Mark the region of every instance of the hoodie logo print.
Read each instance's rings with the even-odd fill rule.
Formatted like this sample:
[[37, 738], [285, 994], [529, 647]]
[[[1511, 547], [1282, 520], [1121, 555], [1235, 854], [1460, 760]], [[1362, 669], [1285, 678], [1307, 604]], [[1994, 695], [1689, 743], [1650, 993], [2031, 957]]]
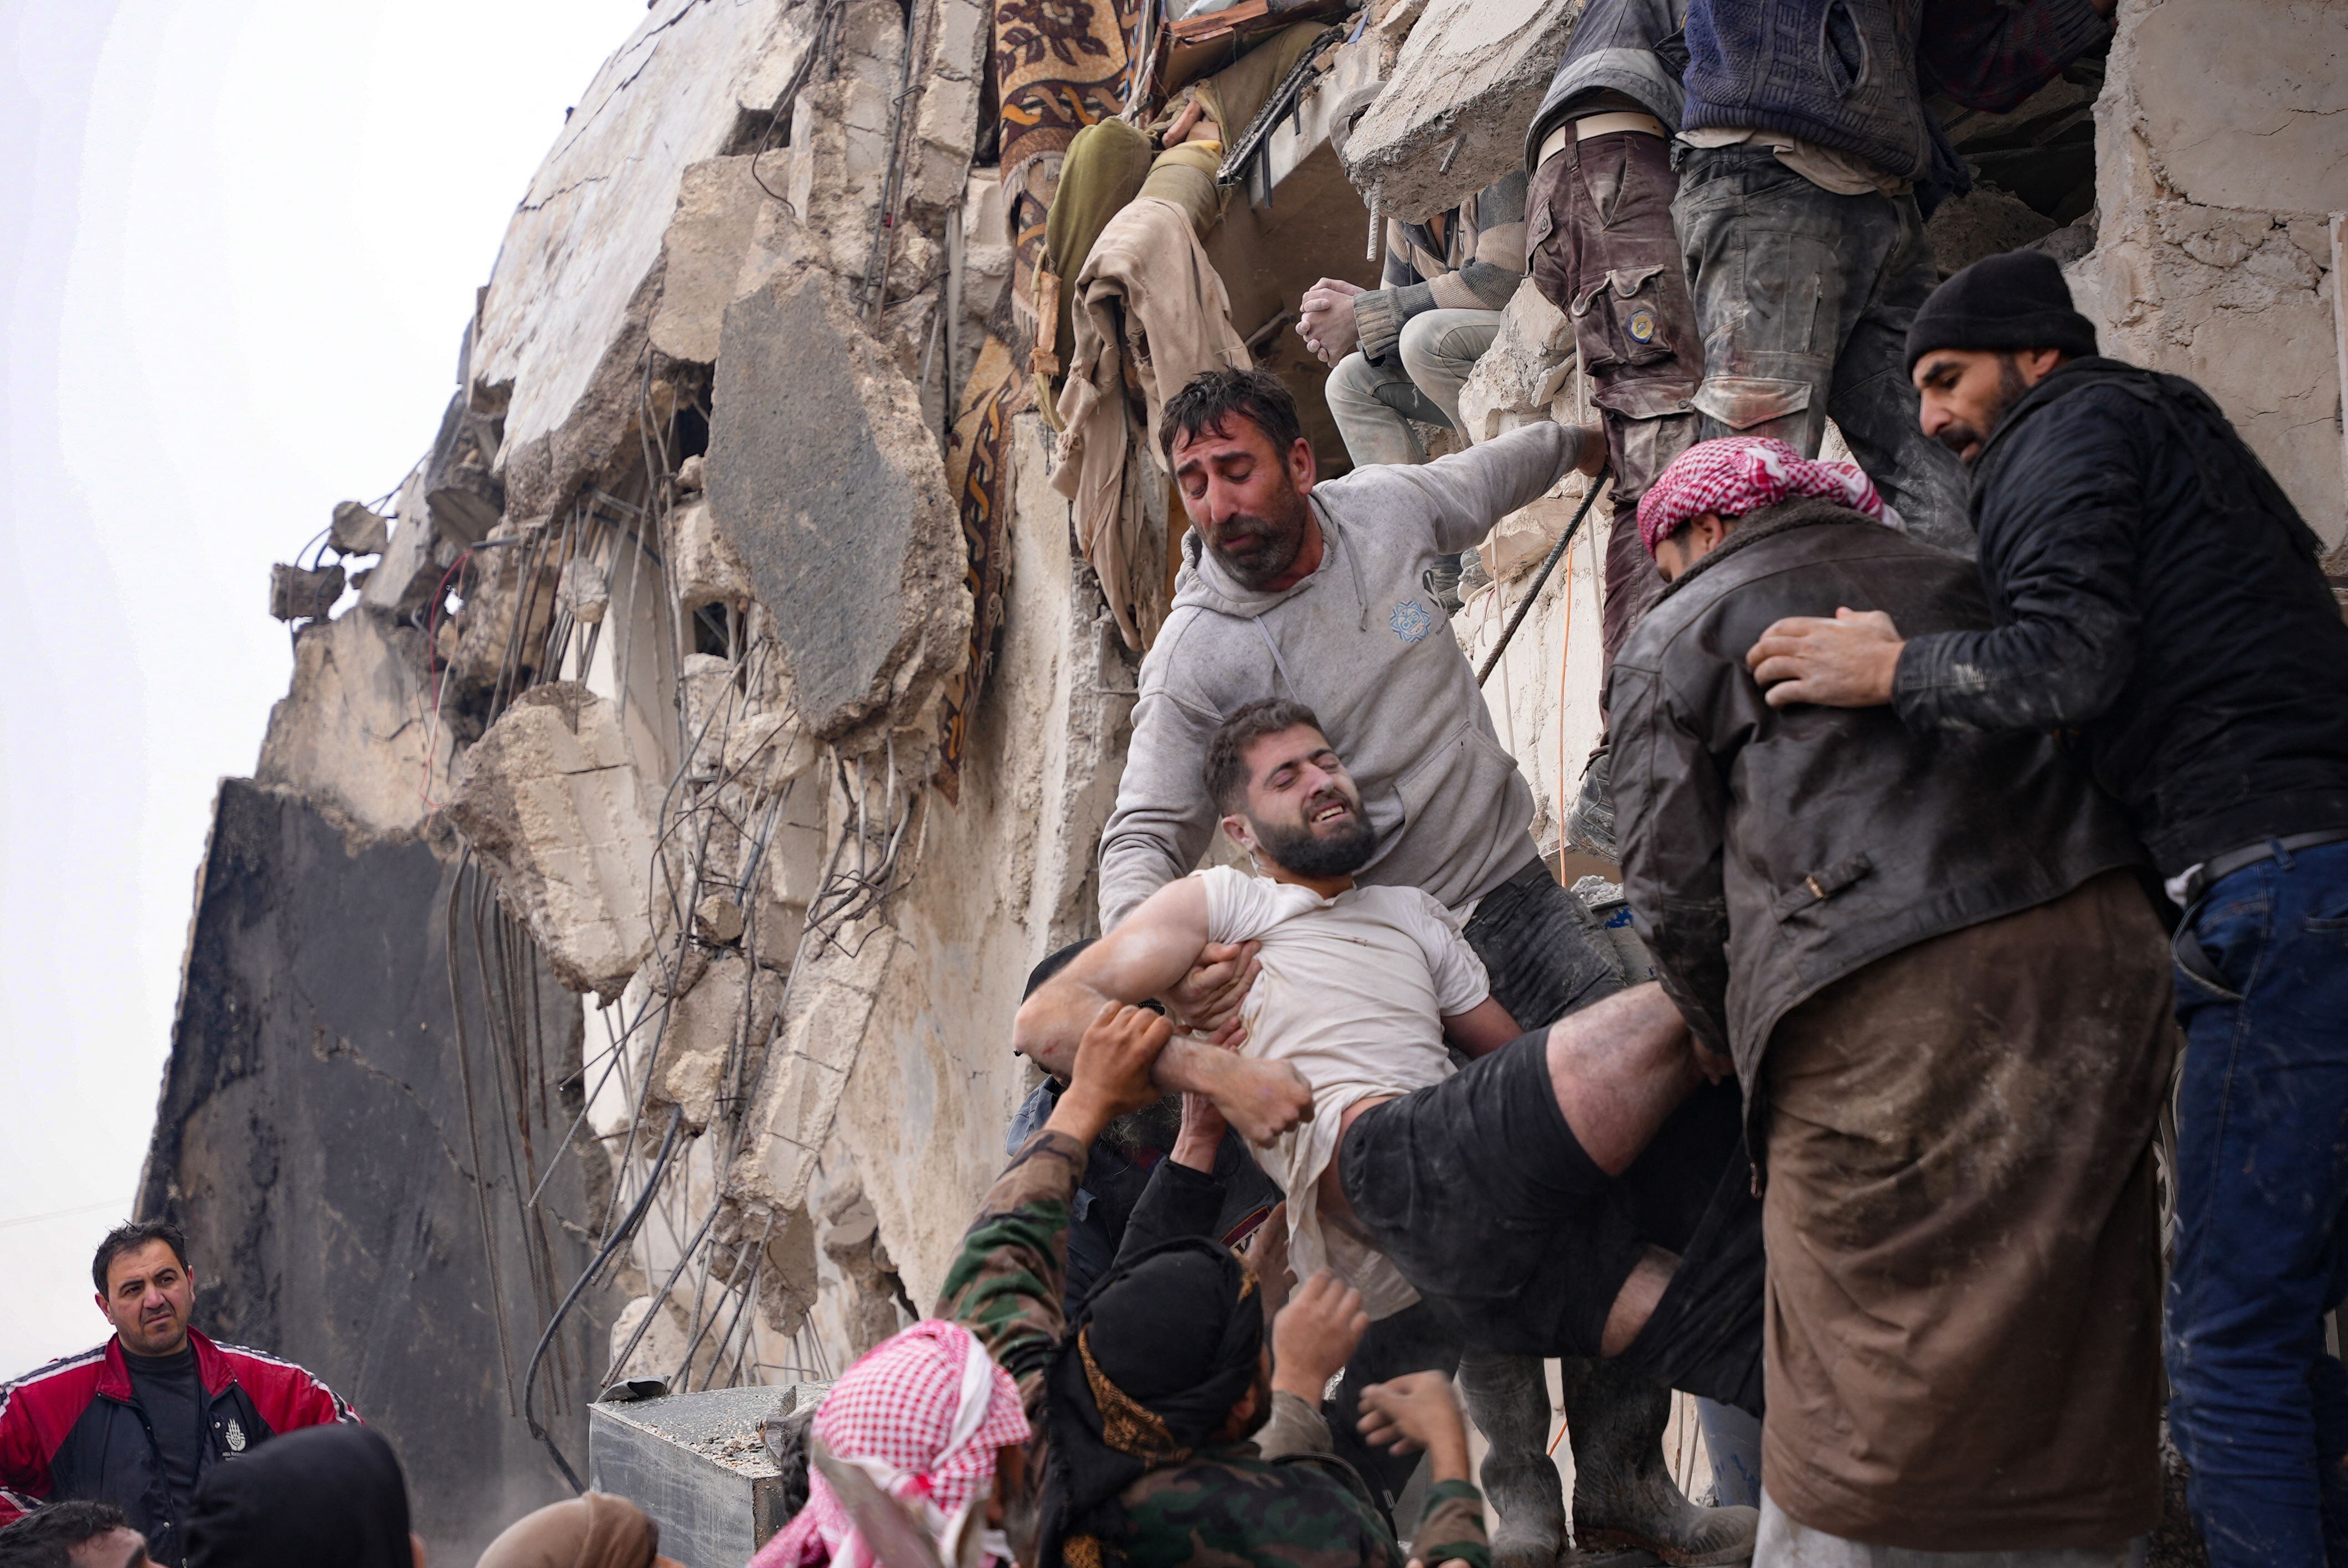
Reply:
[[1395, 635], [1406, 643], [1416, 643], [1426, 637], [1432, 625], [1432, 614], [1417, 600], [1397, 602], [1388, 623]]

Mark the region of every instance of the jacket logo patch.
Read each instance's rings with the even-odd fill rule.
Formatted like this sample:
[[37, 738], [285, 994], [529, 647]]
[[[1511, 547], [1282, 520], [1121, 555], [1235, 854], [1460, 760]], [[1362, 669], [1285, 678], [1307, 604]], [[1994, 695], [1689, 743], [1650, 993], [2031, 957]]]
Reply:
[[233, 1453], [240, 1453], [246, 1448], [246, 1438], [239, 1421], [233, 1417], [227, 1421], [224, 1436], [227, 1447]]
[[1633, 341], [1643, 345], [1652, 343], [1656, 334], [1656, 323], [1653, 313], [1643, 306], [1632, 312], [1626, 324], [1626, 331]]
[[1399, 601], [1395, 607], [1389, 624], [1395, 635], [1406, 643], [1415, 643], [1426, 638], [1433, 623], [1433, 616], [1418, 600]]

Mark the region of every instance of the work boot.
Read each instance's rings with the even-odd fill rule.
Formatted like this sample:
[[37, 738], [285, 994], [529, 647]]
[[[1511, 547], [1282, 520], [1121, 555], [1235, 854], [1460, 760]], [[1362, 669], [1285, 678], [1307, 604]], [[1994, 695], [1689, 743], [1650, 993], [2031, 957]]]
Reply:
[[1480, 1471], [1481, 1486], [1498, 1519], [1491, 1547], [1493, 1568], [1553, 1568], [1566, 1542], [1566, 1520], [1560, 1476], [1546, 1451], [1550, 1416], [1544, 1364], [1540, 1358], [1502, 1355], [1470, 1348], [1461, 1355], [1456, 1381], [1468, 1414], [1488, 1440], [1488, 1451]]
[[1573, 1534], [1581, 1553], [1643, 1550], [1675, 1568], [1747, 1563], [1754, 1552], [1759, 1516], [1752, 1507], [1703, 1507], [1690, 1501], [1673, 1481], [1663, 1461], [1662, 1440], [1671, 1409], [1670, 1391], [1612, 1362], [1569, 1359], [1561, 1362], [1566, 1416], [1574, 1458]]
[[1619, 861], [1608, 746], [1601, 744], [1591, 755], [1586, 765], [1577, 797], [1570, 809], [1565, 825], [1566, 838], [1579, 848], [1605, 860]]

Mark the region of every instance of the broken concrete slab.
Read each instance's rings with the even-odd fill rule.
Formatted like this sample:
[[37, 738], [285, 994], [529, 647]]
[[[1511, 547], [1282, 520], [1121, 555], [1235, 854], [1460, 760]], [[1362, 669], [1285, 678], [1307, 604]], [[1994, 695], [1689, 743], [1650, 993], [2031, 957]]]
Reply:
[[633, 455], [638, 368], [659, 286], [663, 238], [675, 214], [685, 169], [723, 153], [746, 115], [771, 115], [808, 39], [817, 10], [776, 0], [706, 5], [695, 0], [655, 0], [633, 36], [605, 63], [579, 101], [510, 224], [480, 309], [469, 364], [476, 409], [503, 412], [501, 466], [510, 505], [520, 516], [547, 513], [624, 447]]
[[1346, 175], [1388, 218], [1422, 222], [1523, 165], [1525, 131], [1536, 114], [1581, 6], [1580, 0], [1430, 0], [1399, 50], [1393, 73], [1344, 142]]
[[964, 665], [972, 610], [961, 521], [948, 493], [935, 436], [922, 420], [918, 392], [861, 329], [831, 282], [814, 272], [796, 281], [782, 277], [726, 310], [707, 475], [716, 525], [744, 562], [758, 600], [770, 613], [806, 730], [827, 740], [858, 730], [923, 723], [945, 680]]
[[1935, 265], [1944, 277], [1984, 257], [2028, 246], [2054, 231], [2056, 224], [2012, 194], [1985, 184], [1977, 184], [1971, 192], [1941, 202], [1926, 227], [1926, 238], [1932, 249]]
[[465, 755], [448, 811], [451, 823], [497, 876], [500, 902], [530, 928], [564, 986], [610, 999], [618, 997], [647, 957], [652, 942], [649, 872], [657, 833], [655, 812], [625, 741], [615, 705], [574, 682], [537, 685], [519, 697]]
[[2317, 4], [2228, 4], [2216, 12], [2174, 0], [2143, 0], [2125, 12], [2096, 105], [2098, 249], [2067, 269], [2080, 309], [2097, 323], [2106, 353], [2194, 379], [2212, 395], [2328, 547], [2348, 538], [2339, 418], [2344, 394], [2331, 296], [2329, 214], [2348, 209], [2348, 10]]
[[754, 596], [748, 571], [716, 522], [709, 503], [699, 500], [673, 508], [665, 525], [665, 568], [668, 585], [684, 616], [709, 604], [725, 603], [739, 610], [747, 609]]
[[683, 1107], [685, 1125], [696, 1132], [709, 1126], [720, 1112], [720, 1098], [729, 1091], [737, 1057], [739, 1093], [747, 1094], [758, 1077], [782, 1001], [783, 979], [772, 971], [753, 965], [737, 950], [714, 956], [703, 978], [683, 995], [671, 1000], [665, 1021], [658, 1030], [658, 1064], [648, 1102]]
[[299, 789], [311, 803], [366, 835], [417, 831], [427, 814], [427, 780], [444, 784], [455, 742], [449, 725], [432, 723], [422, 630], [363, 612], [310, 625], [295, 635], [294, 676], [287, 694], [273, 706], [254, 776], [263, 784]]
[[345, 588], [345, 574], [339, 564], [307, 570], [293, 564], [276, 563], [271, 568], [270, 614], [281, 621], [328, 618]]
[[1519, 285], [1504, 312], [1500, 331], [1462, 386], [1459, 402], [1465, 435], [1471, 444], [1483, 442], [1524, 425], [1560, 417], [1558, 403], [1577, 364], [1572, 322], [1545, 298], [1529, 277]]
[[424, 471], [420, 466], [405, 480], [395, 503], [395, 524], [389, 542], [361, 592], [361, 608], [405, 620], [425, 608], [445, 571], [434, 559], [437, 540], [428, 520], [423, 492]]
[[426, 462], [424, 498], [438, 537], [473, 546], [488, 537], [503, 518], [505, 487], [490, 469], [497, 447], [487, 420], [470, 412], [466, 393], [461, 389], [448, 404], [432, 451]]
[[328, 533], [328, 544], [345, 557], [379, 555], [386, 549], [389, 536], [389, 522], [361, 502], [348, 499], [335, 506]]
[[557, 607], [581, 624], [600, 624], [608, 610], [611, 591], [608, 571], [601, 562], [580, 557], [564, 564], [557, 587]]
[[760, 207], [775, 200], [754, 179], [751, 155], [706, 159], [684, 169], [675, 215], [663, 239], [663, 286], [649, 327], [654, 349], [671, 358], [706, 364], [716, 361], [724, 311], [743, 291], [737, 285], [757, 234]]

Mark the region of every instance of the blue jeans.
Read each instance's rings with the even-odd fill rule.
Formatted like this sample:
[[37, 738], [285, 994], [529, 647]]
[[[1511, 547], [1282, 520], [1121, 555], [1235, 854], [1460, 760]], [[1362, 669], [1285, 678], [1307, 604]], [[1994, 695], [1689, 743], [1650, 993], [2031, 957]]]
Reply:
[[2348, 841], [2283, 854], [2237, 871], [2213, 885], [2187, 914], [2178, 939], [2177, 1010], [2188, 1036], [2178, 1106], [2178, 1213], [2166, 1330], [2172, 1434], [2191, 1471], [2188, 1500], [2215, 1565], [2348, 1565], [2348, 1370], [2326, 1351], [2322, 1317], [2348, 1295]]

